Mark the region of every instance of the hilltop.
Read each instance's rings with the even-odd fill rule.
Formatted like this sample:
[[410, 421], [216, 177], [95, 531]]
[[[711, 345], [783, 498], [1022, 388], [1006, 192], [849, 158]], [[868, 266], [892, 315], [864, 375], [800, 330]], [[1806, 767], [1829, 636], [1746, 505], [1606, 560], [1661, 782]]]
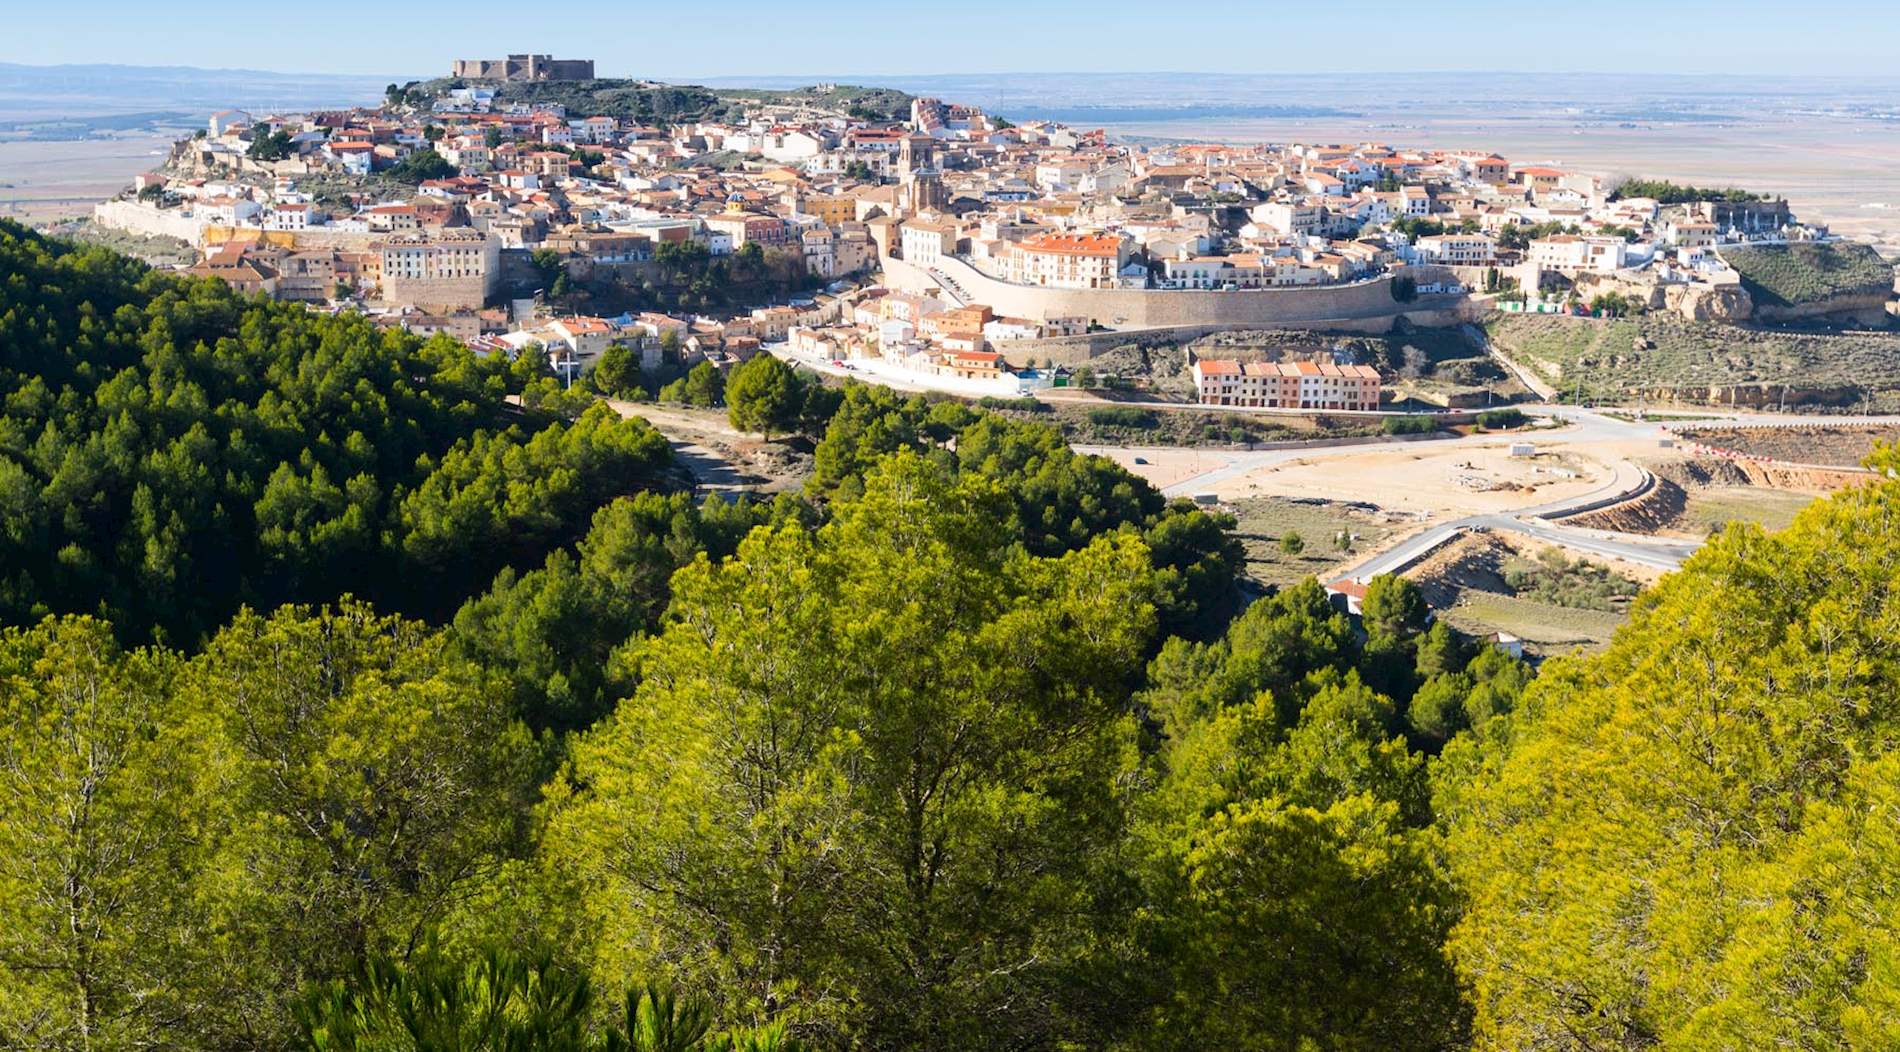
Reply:
[[1895, 265], [1878, 254], [1870, 245], [1844, 242], [1737, 247], [1722, 250], [1722, 258], [1737, 271], [1756, 306], [1770, 315], [1796, 316], [1853, 309], [1866, 300], [1865, 306], [1877, 313], [1895, 291]]
[[1900, 334], [1873, 331], [1846, 333], [1758, 328], [1687, 320], [1660, 312], [1627, 318], [1601, 319], [1555, 315], [1496, 314], [1486, 323], [1492, 341], [1569, 396], [1611, 400], [1650, 398], [1693, 404], [1725, 404], [1796, 408], [1832, 406], [1890, 413], [1900, 400], [1893, 377], [1900, 374]]
[[605, 116], [641, 122], [667, 122], [729, 119], [759, 105], [804, 107], [865, 120], [902, 120], [908, 115], [912, 95], [894, 89], [839, 85], [787, 89], [711, 88], [695, 85], [673, 85], [643, 79], [609, 78], [566, 81], [500, 82], [447, 77], [410, 85], [405, 89], [407, 99], [430, 101], [456, 89], [473, 86], [493, 86], [498, 102], [564, 106], [570, 117]]

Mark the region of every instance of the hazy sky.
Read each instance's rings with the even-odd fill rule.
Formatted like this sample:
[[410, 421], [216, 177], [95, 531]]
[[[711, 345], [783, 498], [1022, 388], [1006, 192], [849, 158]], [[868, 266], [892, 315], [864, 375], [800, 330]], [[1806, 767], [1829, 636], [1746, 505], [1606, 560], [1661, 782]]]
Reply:
[[529, 51], [596, 58], [600, 74], [677, 78], [724, 75], [1169, 70], [1259, 72], [1482, 70], [1894, 74], [1900, 49], [1900, 0], [1600, 0], [1572, 5], [1499, 0], [1356, 0], [1350, 3], [1253, 0], [1173, 4], [1151, 0], [968, 0], [922, 4], [891, 0], [724, 0], [690, 3], [637, 0], [563, 0], [546, 4], [468, 0], [447, 4], [359, 0], [239, 5], [141, 0], [27, 1], [10, 6], [0, 38], [0, 61], [40, 64], [101, 62], [350, 73], [429, 75], [447, 71], [450, 59]]

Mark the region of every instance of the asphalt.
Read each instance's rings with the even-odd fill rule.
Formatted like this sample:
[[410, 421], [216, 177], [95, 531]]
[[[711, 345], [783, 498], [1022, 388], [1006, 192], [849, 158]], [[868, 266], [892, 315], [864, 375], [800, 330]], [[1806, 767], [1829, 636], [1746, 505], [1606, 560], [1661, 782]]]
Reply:
[[[1517, 533], [1585, 554], [1618, 559], [1665, 571], [1677, 569], [1701, 544], [1697, 541], [1669, 539], [1567, 526], [1551, 520], [1638, 498], [1652, 482], [1641, 468], [1625, 460], [1616, 464], [1616, 478], [1608, 485], [1570, 499], [1503, 513], [1476, 515], [1438, 524], [1352, 567], [1342, 576], [1360, 580], [1405, 569], [1467, 531], [1488, 530]], [[1266, 465], [1363, 453], [1377, 438], [1365, 442], [1332, 446], [1206, 453], [1224, 460], [1222, 465], [1164, 488], [1164, 496], [1191, 496]], [[1524, 406], [1525, 413], [1559, 420], [1562, 429], [1535, 432], [1537, 438], [1560, 438], [1568, 443], [1654, 441], [1669, 434], [1659, 423], [1624, 421], [1595, 410], [1558, 406]], [[1811, 426], [1819, 424], [1896, 423], [1896, 417], [1790, 417], [1745, 413], [1713, 413], [1696, 424], [1724, 424], [1748, 426]], [[1495, 444], [1497, 435], [1474, 435], [1423, 441], [1435, 448]], [[1077, 446], [1078, 452], [1141, 452], [1139, 448]]]

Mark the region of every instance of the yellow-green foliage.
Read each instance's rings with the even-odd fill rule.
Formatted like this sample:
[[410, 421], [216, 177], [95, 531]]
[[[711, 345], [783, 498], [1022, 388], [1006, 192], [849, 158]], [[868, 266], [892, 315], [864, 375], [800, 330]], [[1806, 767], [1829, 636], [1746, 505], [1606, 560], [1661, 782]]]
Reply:
[[1780, 534], [1731, 527], [1680, 572], [1643, 597], [1631, 622], [1600, 657], [1552, 662], [1527, 694], [1515, 725], [1476, 776], [1440, 795], [1453, 869], [1470, 905], [1449, 946], [1475, 997], [1479, 1048], [1892, 1048], [1900, 1037], [1900, 785], [1900, 702], [1900, 482], [1881, 481], [1817, 503]]

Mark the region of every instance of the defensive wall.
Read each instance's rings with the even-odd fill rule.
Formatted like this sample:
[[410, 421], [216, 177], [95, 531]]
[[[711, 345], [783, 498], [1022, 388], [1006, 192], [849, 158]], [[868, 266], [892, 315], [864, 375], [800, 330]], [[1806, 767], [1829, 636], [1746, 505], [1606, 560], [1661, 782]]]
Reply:
[[[988, 349], [1001, 354], [1012, 366], [1021, 366], [1030, 357], [1041, 363], [1074, 366], [1115, 348], [1133, 345], [1138, 347], [1177, 346], [1212, 334], [1247, 327], [1226, 323], [1099, 331], [1069, 336], [991, 342]], [[1417, 327], [1450, 327], [1471, 319], [1469, 312], [1461, 307], [1404, 311], [1395, 315], [1371, 318], [1331, 319], [1294, 323], [1276, 327], [1371, 335], [1388, 332], [1396, 320], [1402, 319]]]
[[[999, 315], [1030, 318], [1083, 317], [1091, 323], [1121, 329], [1202, 329], [1202, 333], [1234, 328], [1313, 328], [1385, 332], [1399, 316], [1417, 312], [1458, 312], [1466, 299], [1464, 295], [1424, 296], [1403, 304], [1392, 296], [1392, 278], [1386, 275], [1348, 284], [1235, 291], [1053, 288], [1008, 283], [986, 275], [962, 260], [944, 259], [934, 268], [953, 281], [971, 302], [987, 305]], [[883, 259], [887, 284], [904, 291], [928, 294], [940, 287], [926, 270], [898, 258]], [[1453, 279], [1449, 272], [1437, 267], [1414, 267], [1406, 272], [1424, 284]], [[1107, 335], [1118, 343], [1128, 343], [1127, 333]]]
[[347, 232], [315, 227], [297, 231], [261, 230], [255, 227], [235, 227], [210, 221], [179, 208], [159, 209], [137, 201], [113, 200], [94, 205], [94, 221], [102, 227], [138, 234], [175, 237], [200, 248], [223, 243], [234, 238], [255, 239], [297, 250], [331, 249], [348, 252], [368, 251], [374, 242], [389, 235], [385, 233]]
[[93, 214], [94, 222], [104, 228], [120, 230], [140, 235], [173, 237], [187, 242], [195, 247], [200, 246], [203, 231], [207, 224], [202, 218], [185, 215], [182, 209], [159, 210], [134, 201], [112, 200], [95, 204]]

